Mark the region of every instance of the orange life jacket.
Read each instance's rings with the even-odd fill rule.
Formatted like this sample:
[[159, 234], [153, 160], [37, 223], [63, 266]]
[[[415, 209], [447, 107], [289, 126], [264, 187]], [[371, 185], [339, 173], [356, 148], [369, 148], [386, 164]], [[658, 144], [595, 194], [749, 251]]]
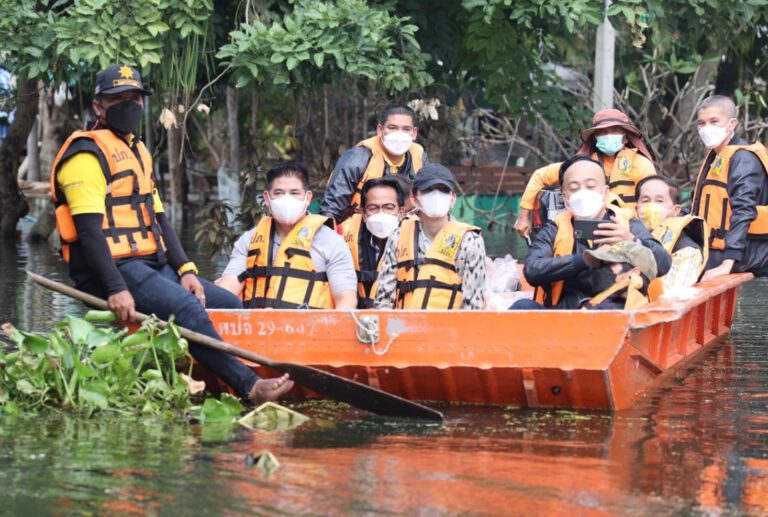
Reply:
[[[735, 152], [739, 150], [746, 150], [752, 152], [758, 157], [766, 171], [768, 172], [768, 151], [759, 141], [749, 145], [728, 145], [714, 158], [707, 171], [703, 171], [707, 160], [701, 165], [694, 190], [694, 199], [692, 212], [705, 220], [710, 227], [709, 245], [710, 249], [719, 250], [725, 249], [725, 238], [730, 226], [731, 209], [728, 191], [728, 179], [730, 167], [730, 160]], [[748, 237], [768, 238], [768, 206], [757, 206], [757, 215], [748, 228]]]
[[243, 295], [244, 306], [248, 308], [297, 308], [330, 309], [335, 308], [326, 273], [318, 272], [310, 254], [311, 246], [318, 231], [325, 225], [333, 230], [333, 224], [329, 218], [318, 215], [307, 215], [299, 221], [283, 239], [277, 251], [276, 256], [272, 257], [274, 234], [273, 217], [263, 216], [257, 225], [248, 248], [247, 269], [239, 277], [239, 281], [244, 282]]
[[480, 232], [479, 228], [452, 219], [440, 230], [431, 243], [423, 258], [418, 258], [418, 241], [422, 223], [417, 219], [402, 220], [397, 248], [397, 261], [396, 307], [403, 309], [459, 309], [462, 301], [462, 279], [456, 270], [456, 258], [464, 235], [469, 231]]
[[341, 233], [352, 255], [355, 269], [357, 274], [358, 282], [358, 308], [372, 308], [376, 293], [377, 285], [377, 281], [380, 265], [380, 258], [375, 269], [365, 269], [361, 268], [360, 251], [361, 247], [369, 245], [361, 241], [362, 214], [357, 213], [349, 217], [340, 225], [341, 229]]
[[[353, 210], [360, 206], [362, 189], [366, 182], [373, 179], [382, 177], [385, 169], [384, 149], [382, 145], [380, 137], [377, 135], [357, 143], [357, 147], [364, 147], [370, 150], [372, 154], [367, 166], [360, 180], [356, 186], [350, 202]], [[412, 168], [415, 175], [422, 168], [424, 151], [423, 147], [416, 143], [412, 143], [408, 151], [410, 154], [412, 162]]]
[[[567, 210], [560, 213], [556, 216], [554, 221], [557, 227], [557, 231], [553, 247], [553, 256], [558, 257], [572, 255], [574, 252], [574, 247], [575, 243], [571, 212]], [[543, 305], [547, 305], [553, 307], [557, 305], [561, 298], [565, 282], [564, 279], [551, 284], [548, 289], [541, 286], [537, 286], [534, 291], [534, 300]], [[628, 222], [631, 217], [631, 211], [611, 205], [607, 208], [613, 212], [617, 219]]]
[[[645, 159], [646, 158], [635, 149], [629, 148], [624, 148], [615, 156], [612, 169], [609, 171], [605, 171], [608, 179], [608, 185], [612, 193], [616, 195], [620, 200], [620, 206], [629, 209], [634, 209], [636, 202], [635, 192], [636, 184], [633, 171], [636, 169], [635, 160]], [[599, 155], [593, 152], [592, 158], [599, 161]]]
[[50, 191], [55, 207], [56, 224], [61, 240], [61, 251], [64, 261], [70, 263], [70, 245], [78, 240], [73, 218], [57, 179], [58, 172], [65, 161], [79, 152], [92, 152], [98, 158], [107, 183], [107, 192], [105, 200], [106, 212], [103, 219], [102, 227], [112, 257], [116, 259], [162, 253], [165, 248], [153, 208], [153, 196], [155, 188], [152, 172], [152, 157], [142, 142], [138, 141], [133, 149], [121, 138], [106, 128], [89, 131], [75, 131], [65, 142], [55, 157], [50, 178]]
[[[663, 221], [661, 225], [652, 232], [654, 239], [658, 241], [671, 256], [680, 237], [684, 234], [689, 237], [701, 247], [703, 261], [699, 273], [699, 277], [703, 272], [708, 260], [709, 242], [709, 228], [702, 218], [690, 215], [670, 217]], [[657, 277], [650, 282], [648, 291], [650, 300], [655, 301], [664, 293], [664, 287], [662, 277]]]

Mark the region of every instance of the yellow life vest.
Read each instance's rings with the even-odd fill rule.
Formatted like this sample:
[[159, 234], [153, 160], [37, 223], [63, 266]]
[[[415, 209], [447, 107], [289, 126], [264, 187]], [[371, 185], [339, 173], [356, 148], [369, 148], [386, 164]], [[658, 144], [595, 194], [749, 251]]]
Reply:
[[[707, 171], [703, 171], [707, 160], [701, 165], [694, 190], [693, 214], [703, 218], [711, 229], [709, 240], [709, 249], [720, 250], [725, 249], [725, 237], [730, 227], [731, 208], [728, 191], [728, 179], [730, 167], [730, 160], [735, 152], [739, 150], [746, 150], [752, 152], [758, 157], [766, 171], [768, 172], [768, 151], [759, 141], [749, 145], [728, 145], [714, 158]], [[748, 228], [748, 237], [768, 238], [768, 206], [757, 206], [757, 215]]]
[[[574, 251], [575, 240], [573, 234], [572, 213], [567, 210], [560, 213], [555, 217], [554, 222], [558, 228], [553, 246], [553, 257], [559, 257], [572, 255]], [[553, 307], [557, 305], [561, 298], [565, 280], [560, 280], [551, 284], [548, 289], [541, 286], [537, 286], [534, 291], [534, 300], [540, 304]], [[619, 222], [629, 222], [632, 214], [630, 210], [618, 207], [611, 204], [606, 208], [611, 211]]]
[[[373, 179], [383, 177], [385, 166], [384, 151], [380, 137], [377, 135], [357, 143], [357, 147], [364, 147], [370, 150], [372, 154], [367, 166], [360, 180], [356, 186], [350, 203], [353, 210], [360, 206], [362, 189], [366, 182]], [[412, 169], [415, 175], [422, 168], [424, 151], [423, 147], [416, 143], [412, 143], [408, 151], [410, 154], [412, 162]]]
[[152, 170], [152, 158], [141, 140], [132, 148], [121, 138], [106, 128], [89, 131], [76, 131], [67, 139], [58, 152], [53, 163], [50, 178], [50, 191], [55, 207], [56, 224], [61, 240], [63, 261], [70, 263], [70, 245], [79, 239], [69, 207], [57, 180], [58, 171], [63, 163], [72, 156], [80, 152], [91, 152], [98, 158], [107, 183], [105, 203], [106, 210], [103, 220], [102, 227], [112, 257], [116, 259], [162, 253], [165, 248], [153, 208], [153, 195], [155, 188]]
[[333, 228], [330, 218], [318, 215], [305, 215], [283, 239], [274, 258], [272, 254], [275, 227], [272, 218], [268, 216], [262, 217], [257, 225], [248, 248], [247, 270], [239, 276], [239, 281], [244, 282], [243, 295], [244, 306], [248, 308], [297, 308], [330, 309], [335, 308], [326, 273], [318, 272], [309, 252], [316, 235], [323, 225]]
[[[703, 261], [699, 273], [699, 277], [703, 273], [708, 259], [709, 243], [709, 228], [702, 218], [690, 215], [666, 218], [652, 233], [654, 239], [659, 242], [666, 251], [671, 255], [680, 237], [685, 234], [700, 246], [703, 257]], [[664, 293], [663, 281], [660, 276], [651, 281], [648, 292], [651, 302], [656, 300]]]
[[355, 269], [357, 274], [358, 282], [358, 308], [365, 309], [372, 308], [376, 293], [377, 285], [377, 279], [380, 266], [380, 258], [375, 269], [364, 269], [361, 267], [360, 252], [361, 248], [369, 244], [361, 241], [361, 236], [365, 232], [361, 232], [362, 222], [362, 214], [356, 213], [344, 221], [340, 226], [342, 235], [352, 255]]
[[582, 306], [582, 310], [589, 309], [595, 307], [612, 296], [626, 289], [626, 298], [624, 310], [637, 309], [649, 303], [649, 298], [641, 292], [643, 281], [642, 277], [638, 274], [630, 274], [629, 276], [611, 286], [593, 297]]
[[456, 258], [464, 235], [469, 231], [480, 232], [480, 228], [451, 219], [438, 233], [430, 244], [423, 259], [418, 258], [418, 241], [422, 223], [416, 219], [406, 219], [401, 223], [397, 251], [397, 262], [396, 307], [403, 309], [459, 309], [462, 301], [462, 279], [456, 270]]
[[[629, 148], [624, 148], [615, 156], [611, 170], [605, 172], [608, 179], [608, 185], [612, 193], [616, 195], [619, 199], [619, 206], [630, 209], [634, 209], [636, 202], [635, 192], [636, 184], [633, 171], [636, 169], [635, 162], [637, 160], [646, 158], [635, 149]], [[593, 153], [592, 158], [599, 161], [599, 157], [598, 153]]]

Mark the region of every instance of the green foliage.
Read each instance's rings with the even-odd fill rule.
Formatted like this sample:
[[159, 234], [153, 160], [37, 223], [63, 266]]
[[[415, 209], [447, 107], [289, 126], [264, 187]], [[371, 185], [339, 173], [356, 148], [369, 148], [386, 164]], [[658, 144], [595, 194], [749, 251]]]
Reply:
[[180, 362], [189, 360], [187, 342], [172, 323], [162, 330], [155, 319], [147, 319], [136, 333], [126, 336], [125, 331], [112, 327], [100, 327], [92, 324], [110, 319], [105, 313], [97, 311], [88, 314], [84, 319], [69, 316], [56, 324], [55, 330], [47, 336], [21, 331], [9, 326], [4, 329], [18, 347], [17, 351], [0, 354], [0, 408], [9, 413], [46, 407], [63, 409], [89, 415], [99, 411], [154, 414], [169, 410], [187, 409], [190, 405], [186, 380], [175, 370]]
[[465, 45], [467, 52], [463, 65], [483, 82], [485, 99], [515, 116], [525, 113], [542, 115], [556, 126], [562, 128], [568, 121], [569, 106], [560, 88], [555, 87], [559, 81], [552, 68], [545, 65], [556, 61], [563, 52], [562, 38], [567, 37], [570, 46], [576, 46], [585, 36], [584, 28], [600, 24], [599, 3], [588, 0], [538, 0], [527, 2], [513, 2], [509, 0], [464, 0], [462, 4], [469, 14]]
[[0, 37], [4, 38], [4, 65], [27, 77], [49, 80], [56, 76], [62, 76], [68, 67], [80, 68], [84, 63], [87, 67], [102, 69], [113, 63], [125, 63], [144, 67], [161, 64], [165, 56], [164, 49], [170, 40], [181, 41], [192, 35], [204, 35], [213, 7], [213, 0], [72, 0], [11, 0], [0, 3]]
[[237, 229], [231, 223], [233, 216], [233, 208], [224, 201], [213, 201], [201, 208], [195, 215], [196, 224], [194, 236], [199, 248], [209, 252], [211, 258], [221, 254], [228, 254], [238, 237]]
[[331, 82], [343, 76], [361, 78], [380, 83], [386, 91], [395, 92], [421, 87], [431, 82], [432, 78], [424, 69], [428, 56], [422, 53], [415, 35], [418, 28], [406, 19], [390, 15], [386, 10], [369, 5], [363, 0], [337, 0], [326, 2], [318, 2], [311, 0], [293, 0], [292, 11], [268, 25], [259, 20], [244, 24], [230, 33], [231, 41], [222, 47], [216, 56], [233, 69], [238, 87], [270, 81], [274, 83], [307, 87]]

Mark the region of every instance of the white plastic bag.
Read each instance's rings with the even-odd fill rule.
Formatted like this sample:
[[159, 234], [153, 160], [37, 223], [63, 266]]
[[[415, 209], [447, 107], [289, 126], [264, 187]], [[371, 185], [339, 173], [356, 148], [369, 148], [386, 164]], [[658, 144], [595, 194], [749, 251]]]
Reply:
[[486, 289], [491, 292], [500, 293], [517, 291], [519, 287], [522, 276], [522, 274], [515, 259], [511, 255], [507, 254], [504, 258], [500, 257], [492, 260], [486, 256]]
[[510, 254], [502, 258], [497, 258], [493, 260], [486, 258], [486, 307], [490, 310], [505, 310], [518, 299], [523, 298], [530, 298], [532, 293], [518, 291], [522, 277], [522, 273], [517, 262]]

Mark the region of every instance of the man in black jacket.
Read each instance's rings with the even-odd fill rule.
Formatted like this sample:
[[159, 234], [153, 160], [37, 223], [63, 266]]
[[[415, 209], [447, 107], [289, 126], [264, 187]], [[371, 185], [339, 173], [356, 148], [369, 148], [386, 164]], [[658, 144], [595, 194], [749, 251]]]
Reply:
[[417, 135], [416, 118], [414, 111], [405, 106], [393, 105], [385, 108], [380, 115], [376, 135], [360, 142], [341, 156], [331, 174], [320, 208], [320, 213], [333, 218], [338, 224], [355, 212], [360, 207], [360, 194], [365, 183], [372, 179], [389, 175], [401, 174], [412, 180], [414, 176], [428, 161], [427, 155], [422, 147], [414, 142]]
[[[608, 191], [605, 174], [600, 163], [584, 155], [577, 155], [563, 163], [560, 172], [560, 182], [567, 210], [545, 224], [535, 238], [525, 260], [524, 273], [527, 281], [536, 288], [535, 300], [521, 300], [513, 305], [512, 309], [578, 309], [606, 287], [605, 277], [616, 274], [609, 265], [603, 264], [586, 254], [585, 250], [608, 250], [615, 244], [628, 241], [638, 241], [652, 251], [659, 276], [665, 274], [670, 268], [671, 260], [669, 255], [637, 218], [633, 219], [621, 209], [608, 204]], [[573, 220], [603, 220], [593, 234], [596, 238], [589, 240], [574, 235]]]
[[703, 218], [711, 226], [709, 258], [702, 281], [735, 272], [749, 271], [759, 276], [768, 276], [768, 154], [761, 142], [749, 144], [735, 133], [738, 123], [738, 112], [734, 102], [728, 97], [716, 95], [704, 99], [698, 109], [699, 135], [709, 152], [698, 174], [693, 194], [692, 213]]

